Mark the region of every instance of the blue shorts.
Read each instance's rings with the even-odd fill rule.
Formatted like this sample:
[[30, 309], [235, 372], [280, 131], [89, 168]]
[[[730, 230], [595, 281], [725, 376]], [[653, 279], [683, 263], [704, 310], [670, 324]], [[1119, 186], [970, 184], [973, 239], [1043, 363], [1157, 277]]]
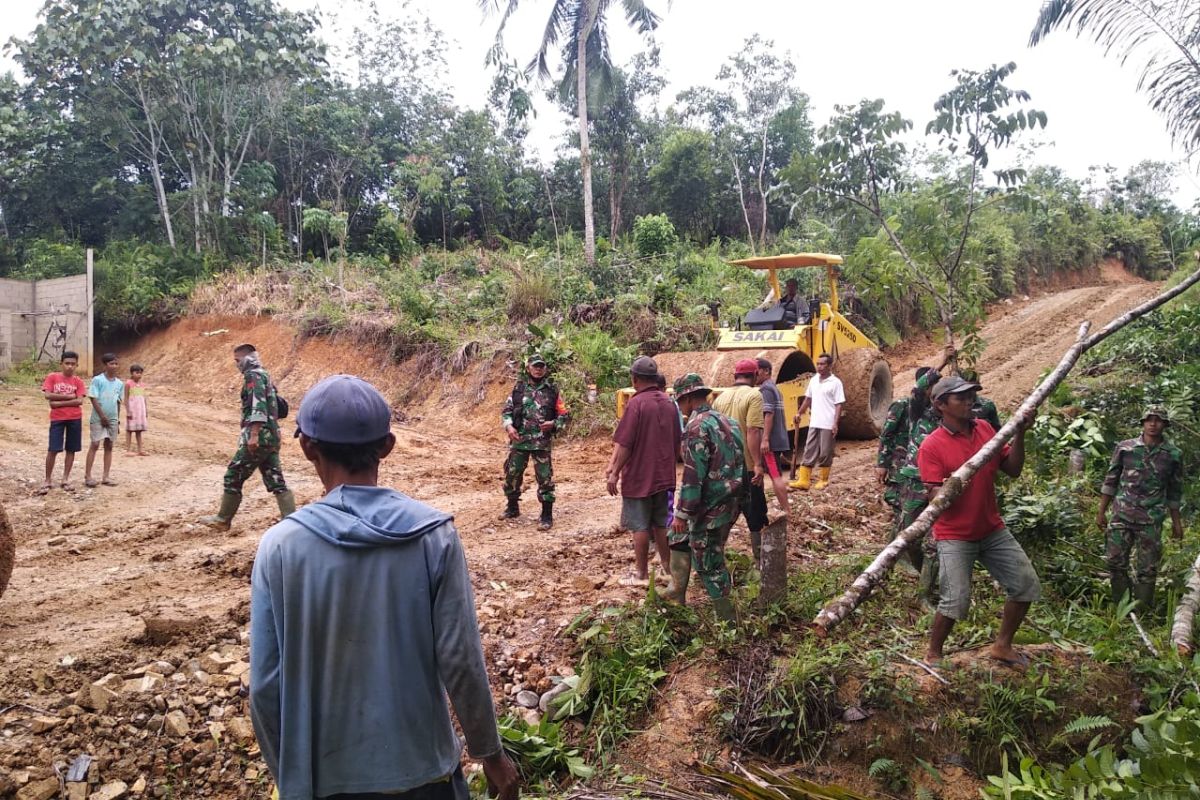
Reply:
[[82, 419], [74, 420], [54, 420], [50, 422], [48, 452], [56, 453], [65, 451], [74, 453], [81, 451], [82, 431]]

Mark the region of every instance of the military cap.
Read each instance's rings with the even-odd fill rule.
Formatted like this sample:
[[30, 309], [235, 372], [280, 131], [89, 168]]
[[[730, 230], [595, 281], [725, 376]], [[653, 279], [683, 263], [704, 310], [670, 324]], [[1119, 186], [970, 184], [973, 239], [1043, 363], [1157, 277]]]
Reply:
[[1145, 408], [1142, 414], [1140, 421], [1144, 422], [1148, 418], [1152, 416], [1157, 416], [1165, 423], [1169, 425], [1171, 421], [1169, 411], [1163, 405], [1150, 405]]
[[689, 373], [676, 380], [673, 387], [675, 395], [677, 399], [694, 393], [703, 392], [707, 395], [712, 390], [704, 384], [704, 380], [696, 373]]
[[526, 364], [528, 366], [540, 365], [545, 366], [547, 362], [543, 358], [540, 353], [534, 352], [527, 357]]

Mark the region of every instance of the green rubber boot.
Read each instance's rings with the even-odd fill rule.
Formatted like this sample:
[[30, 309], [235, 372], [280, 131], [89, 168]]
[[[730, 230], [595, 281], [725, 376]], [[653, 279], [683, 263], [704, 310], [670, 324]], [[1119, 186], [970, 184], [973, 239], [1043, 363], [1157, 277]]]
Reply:
[[290, 489], [275, 495], [280, 514], [281, 519], [285, 518], [296, 511], [296, 506], [294, 494]]
[[736, 628], [738, 624], [736, 610], [730, 597], [721, 597], [715, 598], [712, 602], [716, 619], [720, 622], [732, 628]]
[[762, 531], [749, 531], [750, 539], [755, 568], [761, 571], [762, 565], [761, 555]]
[[691, 557], [689, 552], [684, 551], [670, 550], [670, 570], [671, 582], [667, 589], [660, 593], [663, 598], [675, 603], [686, 604], [686, 594], [690, 579], [691, 569]]
[[197, 521], [200, 524], [208, 526], [217, 530], [226, 531], [230, 529], [232, 520], [238, 511], [242, 498], [240, 494], [225, 491], [222, 496], [218, 514], [203, 517]]

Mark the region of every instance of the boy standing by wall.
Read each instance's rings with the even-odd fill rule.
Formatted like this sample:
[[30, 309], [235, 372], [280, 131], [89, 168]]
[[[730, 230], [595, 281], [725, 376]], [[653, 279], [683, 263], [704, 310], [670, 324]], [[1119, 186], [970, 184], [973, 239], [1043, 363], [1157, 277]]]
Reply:
[[114, 444], [119, 434], [119, 414], [124, 392], [124, 382], [116, 375], [120, 363], [115, 353], [105, 353], [101, 359], [104, 366], [104, 372], [92, 378], [88, 394], [92, 407], [90, 422], [90, 445], [85, 464], [85, 487], [94, 487], [99, 484], [91, 476], [97, 450], [103, 442], [104, 448], [102, 479], [99, 483], [109, 487], [117, 484], [109, 478]]
[[65, 451], [63, 476], [61, 485], [64, 490], [73, 490], [69, 480], [76, 452], [81, 451], [82, 407], [87, 390], [83, 381], [75, 373], [78, 366], [78, 354], [73, 351], [63, 351], [60, 371], [48, 374], [42, 384], [42, 391], [50, 407], [49, 445], [45, 465], [44, 482], [38, 493], [45, 494], [52, 488], [52, 479], [57, 453]]

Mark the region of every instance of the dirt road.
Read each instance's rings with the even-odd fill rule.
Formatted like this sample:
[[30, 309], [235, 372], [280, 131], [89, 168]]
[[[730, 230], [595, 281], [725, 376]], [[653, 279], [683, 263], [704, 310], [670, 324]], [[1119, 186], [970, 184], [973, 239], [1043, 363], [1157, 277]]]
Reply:
[[[83, 453], [72, 476], [78, 490], [35, 497], [45, 452], [46, 408], [34, 387], [0, 388], [0, 429], [7, 447], [0, 465], [0, 489], [18, 541], [17, 563], [8, 592], [0, 601], [0, 708], [17, 702], [40, 708], [86, 681], [163, 657], [185, 659], [245, 628], [249, 573], [257, 540], [276, 517], [274, 503], [256, 480], [248, 484], [247, 499], [229, 535], [197, 527], [192, 520], [216, 509], [223, 470], [235, 444], [238, 380], [227, 351], [234, 340], [255, 340], [286, 396], [297, 398], [321, 375], [344, 370], [358, 371], [387, 387], [412, 376], [332, 342], [296, 342], [290, 332], [266, 320], [190, 320], [144, 339], [124, 359], [144, 362], [149, 393], [148, 457], [117, 451], [113, 474], [119, 486], [83, 489]], [[385, 483], [454, 513], [472, 566], [479, 615], [490, 657], [516, 662], [531, 686], [570, 662], [568, 646], [556, 633], [585, 605], [636, 599], [637, 592], [615, 585], [630, 561], [628, 539], [615, 529], [620, 501], [606, 496], [601, 478], [610, 448], [604, 438], [568, 443], [556, 452], [557, 522], [552, 532], [537, 532], [532, 492], [526, 492], [526, 513], [516, 522], [501, 522], [500, 466], [505, 452], [495, 415], [508, 388], [502, 369], [459, 381], [447, 402], [442, 386], [432, 382], [425, 399], [396, 431], [401, 443], [382, 471]], [[997, 308], [983, 332], [989, 346], [980, 366], [985, 390], [1005, 410], [1012, 407], [1073, 340], [1078, 321], [1088, 317], [1097, 327], [1155, 293], [1157, 286], [1108, 270], [1105, 285], [1071, 289]], [[803, 496], [793, 505], [792, 561], [798, 569], [840, 551], [873, 549], [887, 526], [871, 474], [873, 443], [840, 443], [832, 487], [823, 497]], [[53, 734], [32, 740], [19, 716], [0, 717], [16, 734], [0, 741], [0, 772], [83, 748], [79, 737], [56, 744]], [[143, 616], [208, 620], [204, 633], [163, 645], [143, 639]], [[322, 493], [293, 440], [284, 441], [284, 468], [301, 504]], [[890, 356], [899, 394], [911, 385], [912, 367], [935, 360], [936, 345], [908, 346]], [[493, 678], [498, 697], [513, 680], [496, 673]], [[433, 419], [434, 406], [453, 409]], [[38, 679], [50, 673], [52, 690]]]

